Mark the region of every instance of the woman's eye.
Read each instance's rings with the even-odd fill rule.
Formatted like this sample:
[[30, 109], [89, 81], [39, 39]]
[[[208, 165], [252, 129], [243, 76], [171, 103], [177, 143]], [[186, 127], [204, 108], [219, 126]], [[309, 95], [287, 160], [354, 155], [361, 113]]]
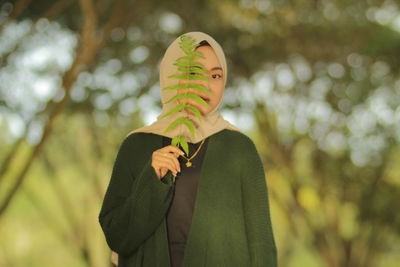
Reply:
[[218, 78], [219, 79], [223, 76], [219, 74], [213, 74], [212, 77], [213, 79], [217, 79]]

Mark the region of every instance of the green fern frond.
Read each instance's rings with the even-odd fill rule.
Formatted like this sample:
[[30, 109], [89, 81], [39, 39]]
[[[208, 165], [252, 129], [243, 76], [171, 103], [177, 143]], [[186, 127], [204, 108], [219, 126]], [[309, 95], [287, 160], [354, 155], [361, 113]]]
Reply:
[[194, 55], [189, 55], [183, 56], [177, 59], [179, 63], [179, 61], [191, 61], [195, 59], [202, 58], [204, 58], [204, 56], [196, 54], [192, 54]]
[[205, 66], [202, 63], [194, 61], [189, 61], [185, 60], [183, 61], [178, 61], [173, 64], [174, 65], [178, 66], [179, 67], [194, 66], [202, 68]]
[[181, 80], [197, 80], [208, 81], [208, 78], [203, 76], [197, 75], [187, 75], [179, 74], [176, 74], [168, 76], [168, 78], [175, 78]]
[[191, 51], [196, 47], [196, 44], [193, 45], [185, 46], [180, 45], [182, 46], [180, 46], [181, 48], [185, 53], [186, 54], [191, 55], [195, 54]]
[[196, 67], [188, 66], [184, 66], [186, 67], [178, 67], [178, 70], [184, 73], [193, 74], [191, 73], [202, 74], [207, 74], [208, 72], [203, 69]]
[[178, 146], [180, 142], [180, 137], [181, 136], [177, 135], [175, 136], [174, 136], [171, 142], [171, 145], [176, 146]]
[[187, 141], [185, 137], [183, 135], [180, 139], [180, 144], [184, 151], [185, 151], [186, 155], [189, 155], [189, 149]]
[[187, 55], [190, 56], [195, 56], [196, 57], [205, 59], [205, 58], [202, 54], [201, 52], [197, 51], [193, 51]]
[[178, 94], [173, 97], [163, 104], [166, 104], [173, 101], [180, 99], [188, 98], [192, 99], [198, 103], [204, 106], [208, 106], [209, 104], [200, 97], [197, 95], [193, 93], [188, 92], [186, 93]]
[[185, 117], [181, 117], [172, 122], [167, 128], [164, 132], [165, 133], [166, 133], [172, 130], [177, 126], [182, 123], [185, 124], [193, 136], [195, 134], [194, 131], [194, 126], [192, 122], [188, 119]]
[[[200, 51], [196, 51], [197, 41], [191, 37], [183, 34], [180, 38], [181, 41], [179, 45], [182, 50], [185, 54], [185, 56], [179, 57], [174, 64], [180, 73], [168, 76], [168, 78], [175, 78], [181, 80], [195, 80], [208, 82], [208, 77], [202, 74], [208, 73], [204, 70], [204, 66], [202, 63], [195, 61], [196, 59], [205, 58]], [[190, 83], [185, 83], [169, 86], [162, 89], [165, 90], [170, 90], [187, 89], [191, 88], [204, 93], [209, 94], [212, 92], [200, 84]], [[164, 132], [168, 132], [170, 131], [180, 124], [184, 124], [189, 130], [192, 136], [195, 136], [194, 124], [186, 117], [181, 117], [171, 123]], [[195, 106], [188, 104], [181, 104], [176, 106], [163, 116], [162, 118], [173, 114], [186, 108], [192, 111], [200, 121], [203, 119], [199, 110]], [[201, 105], [208, 106], [209, 104], [196, 94], [187, 92], [182, 94], [177, 94], [166, 102], [164, 104], [180, 99], [187, 98], [192, 99]], [[177, 135], [172, 140], [171, 144], [175, 146], [180, 145], [188, 156], [189, 154], [189, 147], [186, 138], [181, 135]]]
[[195, 43], [195, 40], [191, 37], [186, 35], [182, 35], [181, 38], [180, 38], [182, 42], [181, 41], [181, 45], [186, 45]]
[[195, 135], [195, 131], [194, 126], [192, 122], [192, 121], [185, 117], [184, 117], [182, 121], [187, 127], [192, 135], [193, 136]]
[[162, 89], [165, 90], [171, 90], [182, 89], [191, 88], [207, 94], [209, 94], [212, 92], [203, 86], [199, 84], [187, 83], [183, 83], [185, 84], [180, 84], [169, 86]]
[[179, 147], [178, 146], [180, 145], [184, 150], [187, 155], [189, 154], [188, 147], [188, 145], [185, 137], [180, 135], [175, 136], [172, 140], [171, 145]]
[[159, 118], [163, 118], [173, 114], [182, 110], [186, 107], [187, 104], [183, 104], [185, 103], [181, 104], [180, 104], [171, 109], [171, 110]]
[[191, 105], [187, 105], [186, 109], [187, 108], [190, 109], [195, 115], [199, 120], [200, 122], [201, 120], [202, 122], [203, 118], [199, 110], [197, 110], [199, 109]]
[[164, 132], [165, 133], [169, 132], [170, 131], [180, 124], [184, 118], [185, 117], [181, 117], [179, 118], [174, 121], [168, 126]]

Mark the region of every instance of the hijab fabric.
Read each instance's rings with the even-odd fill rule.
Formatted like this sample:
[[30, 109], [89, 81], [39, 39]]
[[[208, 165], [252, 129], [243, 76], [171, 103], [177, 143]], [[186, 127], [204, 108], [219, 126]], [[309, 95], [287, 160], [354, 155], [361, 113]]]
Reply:
[[[173, 41], [166, 51], [160, 63], [160, 86], [162, 103], [162, 113], [158, 116], [156, 121], [150, 125], [131, 131], [128, 135], [137, 132], [143, 132], [152, 133], [172, 138], [178, 135], [184, 135], [188, 143], [197, 143], [210, 136], [224, 129], [229, 129], [241, 132], [240, 130], [223, 118], [221, 114], [217, 110], [221, 103], [223, 98], [222, 94], [220, 101], [208, 114], [202, 115], [203, 119], [200, 121], [195, 115], [187, 113], [183, 110], [163, 118], [160, 118], [177, 105], [177, 101], [173, 101], [166, 104], [163, 103], [178, 94], [177, 90], [161, 90], [165, 87], [178, 84], [178, 79], [172, 78], [168, 78], [168, 76], [179, 73], [176, 65], [173, 65], [176, 59], [185, 55], [179, 45], [181, 35]], [[190, 32], [182, 35], [187, 35], [193, 38], [197, 44], [204, 40], [208, 42], [216, 54], [223, 71], [224, 88], [227, 80], [227, 66], [224, 53], [220, 45], [210, 36], [202, 32]], [[192, 135], [186, 125], [180, 124], [165, 134], [164, 131], [175, 119], [185, 116], [193, 122], [195, 130], [195, 136]]]

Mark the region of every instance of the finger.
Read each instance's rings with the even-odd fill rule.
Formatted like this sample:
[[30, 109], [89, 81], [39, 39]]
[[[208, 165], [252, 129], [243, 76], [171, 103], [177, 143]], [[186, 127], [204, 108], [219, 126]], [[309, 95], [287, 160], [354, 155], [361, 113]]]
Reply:
[[169, 157], [170, 155], [170, 157], [173, 161], [173, 163], [175, 167], [177, 172], [180, 172], [181, 171], [180, 164], [180, 163], [177, 159], [177, 158], [170, 154]]
[[159, 166], [167, 168], [171, 170], [171, 172], [176, 173], [178, 170], [172, 159], [168, 158], [161, 158], [159, 161]]
[[159, 179], [162, 179], [165, 175], [168, 170], [165, 170], [165, 168], [158, 168], [157, 171], [158, 169]]
[[184, 155], [184, 151], [183, 151], [177, 147], [175, 146], [170, 145], [170, 148], [172, 152], [176, 153], [177, 157], [179, 155]]
[[168, 153], [163, 155], [168, 159], [170, 163], [172, 163], [175, 168], [176, 172], [180, 171], [180, 163], [178, 161], [172, 154]]
[[175, 152], [181, 155], [184, 155], [184, 152], [177, 147], [172, 145], [171, 145], [164, 147], [162, 150], [162, 152]]
[[160, 173], [160, 178], [164, 177], [166, 173], [170, 170], [173, 173], [175, 173], [174, 167], [167, 163], [163, 162], [159, 164], [158, 163], [156, 164], [157, 168], [157, 169]]
[[181, 155], [180, 154], [176, 152], [171, 152], [173, 153], [169, 153], [175, 158], [177, 158]]
[[165, 168], [161, 168], [160, 170], [161, 174], [161, 177], [164, 177], [165, 175], [168, 171], [169, 170]]
[[162, 177], [161, 174], [161, 173], [158, 167], [155, 167], [153, 164], [152, 166], [155, 172], [157, 177], [160, 179]]

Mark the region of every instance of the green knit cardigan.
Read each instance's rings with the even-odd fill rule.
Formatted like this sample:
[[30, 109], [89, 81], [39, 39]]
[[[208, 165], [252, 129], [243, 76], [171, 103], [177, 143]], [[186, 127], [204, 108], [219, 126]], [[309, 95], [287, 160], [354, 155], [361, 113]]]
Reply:
[[[188, 236], [182, 267], [257, 267], [277, 267], [277, 253], [270, 216], [267, 184], [263, 164], [253, 141], [245, 134], [230, 129], [225, 129], [210, 136], [209, 141], [201, 169], [192, 221]], [[166, 214], [174, 194], [175, 184], [169, 171], [165, 179], [159, 180], [151, 164], [152, 152], [162, 147], [162, 136], [151, 133], [136, 132], [126, 137], [120, 146], [98, 218], [108, 246], [119, 255], [119, 267], [170, 267], [166, 222]]]

